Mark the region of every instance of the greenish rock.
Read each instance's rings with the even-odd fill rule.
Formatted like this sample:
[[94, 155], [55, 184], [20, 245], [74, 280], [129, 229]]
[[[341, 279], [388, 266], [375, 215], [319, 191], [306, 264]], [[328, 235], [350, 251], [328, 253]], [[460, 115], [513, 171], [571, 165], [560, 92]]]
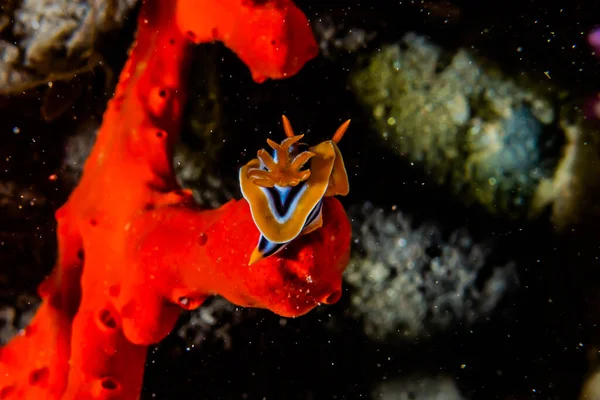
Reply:
[[554, 108], [555, 99], [541, 96], [535, 90], [506, 77], [496, 69], [485, 65], [464, 49], [450, 55], [423, 37], [408, 33], [400, 44], [386, 45], [371, 55], [365, 67], [357, 70], [351, 76], [351, 84], [359, 100], [371, 114], [374, 127], [397, 152], [431, 173], [436, 183], [449, 186], [468, 204], [479, 203], [492, 213], [515, 218], [536, 215], [549, 201], [537, 199], [541, 183], [553, 179], [560, 158], [565, 136], [557, 127], [559, 120]]

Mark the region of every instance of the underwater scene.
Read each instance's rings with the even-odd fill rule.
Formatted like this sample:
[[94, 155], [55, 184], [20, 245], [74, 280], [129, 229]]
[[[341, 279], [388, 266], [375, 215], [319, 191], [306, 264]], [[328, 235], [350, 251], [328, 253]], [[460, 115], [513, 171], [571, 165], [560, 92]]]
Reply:
[[600, 1], [489, 0], [0, 0], [0, 400], [526, 400], [600, 400]]

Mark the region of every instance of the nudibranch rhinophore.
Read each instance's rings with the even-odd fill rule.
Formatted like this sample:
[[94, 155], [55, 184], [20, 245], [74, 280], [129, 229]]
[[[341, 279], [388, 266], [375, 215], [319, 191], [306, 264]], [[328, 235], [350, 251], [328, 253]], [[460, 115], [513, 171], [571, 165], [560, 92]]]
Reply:
[[[322, 226], [322, 201], [325, 196], [346, 195], [349, 191], [348, 177], [338, 144], [350, 124], [349, 119], [339, 127], [331, 139], [312, 147], [300, 142], [304, 135], [295, 135], [288, 119], [282, 115], [284, 130], [287, 137], [279, 144], [269, 139], [266, 141], [273, 150], [272, 156], [265, 149], [258, 150], [257, 157], [240, 168], [239, 175], [242, 194], [250, 206], [252, 217], [260, 233], [258, 244], [250, 258], [249, 264], [277, 253], [283, 249], [287, 244], [300, 235], [309, 233]], [[300, 169], [308, 162], [308, 169]]]

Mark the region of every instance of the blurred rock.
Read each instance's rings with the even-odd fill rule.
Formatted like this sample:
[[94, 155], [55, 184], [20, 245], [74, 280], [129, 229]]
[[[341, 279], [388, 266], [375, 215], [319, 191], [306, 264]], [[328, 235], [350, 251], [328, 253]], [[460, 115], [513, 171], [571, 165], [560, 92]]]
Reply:
[[121, 29], [125, 20], [136, 4], [138, 0], [112, 0], [108, 1], [96, 0], [77, 1], [73, 0], [9, 0], [0, 7], [0, 94], [18, 93], [46, 82], [56, 80], [70, 79], [78, 72], [91, 69], [94, 65], [102, 65], [102, 58], [93, 51], [104, 34]]
[[386, 400], [462, 400], [466, 398], [460, 392], [454, 379], [450, 377], [441, 375], [437, 377], [421, 377], [417, 376], [404, 379], [392, 380], [381, 384], [375, 387], [373, 391], [373, 399]]
[[213, 165], [207, 165], [207, 161], [202, 156], [199, 152], [195, 152], [185, 145], [180, 145], [177, 149], [174, 159], [176, 174], [178, 180], [182, 186], [192, 190], [196, 202], [203, 207], [210, 208], [216, 208], [235, 198], [239, 199], [241, 195], [237, 181], [228, 178], [224, 178], [218, 175]]
[[[562, 226], [575, 222], [580, 216], [577, 210], [563, 206], [573, 196], [571, 188], [575, 181], [581, 182], [577, 198], [590, 197], [595, 188], [578, 179], [581, 166], [574, 170], [572, 164], [580, 164], [579, 155], [573, 156], [585, 145], [598, 150], [596, 140], [590, 140], [593, 130], [563, 110], [557, 112], [555, 103], [564, 103], [564, 93], [549, 85], [544, 87], [545, 92], [529, 87], [526, 82], [517, 82], [479, 60], [462, 48], [451, 55], [423, 37], [408, 33], [399, 44], [385, 46], [371, 55], [365, 68], [358, 69], [351, 78], [355, 93], [373, 118], [373, 126], [397, 153], [432, 173], [434, 182], [448, 185], [467, 203], [480, 203], [491, 213], [511, 218], [537, 217], [546, 207], [551, 207], [555, 224]], [[597, 171], [598, 154], [585, 159], [585, 168]], [[579, 130], [578, 136], [567, 130]], [[579, 150], [567, 151], [574, 147]]]
[[361, 49], [365, 49], [369, 43], [377, 36], [376, 32], [360, 28], [353, 25], [346, 24], [340, 20], [336, 20], [330, 15], [326, 15], [313, 22], [314, 32], [319, 44], [322, 56], [329, 59], [335, 59], [338, 54], [355, 52]]
[[214, 208], [231, 199], [235, 192], [231, 185], [227, 186], [217, 177], [219, 156], [224, 143], [227, 136], [223, 128], [222, 102], [219, 75], [216, 63], [218, 52], [212, 45], [201, 45], [196, 48], [192, 62], [189, 88], [190, 92], [189, 99], [186, 109], [180, 140], [175, 149], [174, 162], [174, 169], [179, 183], [184, 187], [192, 189], [196, 200], [203, 206]]
[[600, 371], [596, 371], [588, 377], [584, 383], [581, 394], [580, 395], [579, 400], [600, 400]]
[[0, 306], [0, 345], [5, 345], [14, 336], [27, 326], [35, 314], [40, 302], [38, 298], [26, 295], [19, 295], [14, 306], [10, 306], [6, 305]]
[[95, 142], [97, 132], [101, 123], [101, 118], [87, 118], [82, 120], [76, 131], [66, 139], [64, 156], [61, 168], [61, 176], [69, 191], [73, 189], [81, 177], [85, 162], [90, 153]]
[[491, 245], [474, 243], [466, 230], [456, 230], [447, 238], [442, 235], [441, 227], [428, 223], [415, 227], [400, 211], [386, 212], [367, 203], [364, 207], [351, 209], [349, 213], [353, 224], [354, 240], [354, 252], [344, 278], [352, 286], [350, 314], [363, 320], [366, 334], [373, 340], [411, 340], [430, 337], [441, 332], [446, 332], [460, 324], [464, 328], [491, 315], [500, 301], [517, 286], [518, 282], [514, 262], [496, 265], [490, 259], [493, 249]]
[[234, 305], [222, 297], [211, 297], [200, 308], [186, 313], [185, 321], [180, 324], [177, 332], [179, 337], [183, 340], [189, 348], [194, 347], [200, 347], [206, 342], [212, 345], [217, 345], [227, 350], [231, 349], [233, 344], [229, 331], [232, 327], [237, 325], [246, 320], [249, 314], [256, 314], [256, 310], [247, 309], [243, 309]]

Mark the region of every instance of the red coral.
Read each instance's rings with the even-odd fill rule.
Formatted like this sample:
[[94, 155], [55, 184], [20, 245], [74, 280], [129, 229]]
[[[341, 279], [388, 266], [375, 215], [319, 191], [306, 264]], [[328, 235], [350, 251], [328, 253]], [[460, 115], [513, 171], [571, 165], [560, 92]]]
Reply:
[[[178, 0], [177, 19], [179, 25], [188, 38], [196, 43], [219, 40], [236, 53], [241, 60], [250, 68], [253, 79], [257, 82], [262, 82], [268, 78], [281, 78], [296, 74], [306, 62], [318, 54], [318, 48], [308, 22], [302, 12], [289, 0], [219, 0]], [[195, 11], [201, 9], [201, 14]]]
[[198, 308], [206, 297], [217, 293], [241, 306], [264, 307], [284, 316], [300, 316], [321, 303], [335, 303], [341, 294], [341, 274], [349, 258], [350, 225], [339, 201], [330, 198], [325, 200], [323, 227], [294, 241], [282, 253], [248, 266], [248, 259], [259, 237], [245, 200], [231, 202], [217, 210], [201, 211], [194, 205], [190, 193], [177, 187], [171, 166], [172, 148], [179, 132], [190, 56], [190, 37], [196, 42], [216, 39], [225, 41], [249, 66], [256, 81], [292, 75], [315, 54], [314, 39], [304, 16], [290, 1], [200, 0], [145, 1], [141, 8], [136, 44], [122, 73], [114, 98], [110, 102], [80, 183], [64, 206], [56, 213], [59, 248], [55, 271], [38, 289], [43, 302], [30, 326], [0, 353], [0, 399], [139, 399], [147, 347], [165, 337], [175, 324], [181, 309]]

